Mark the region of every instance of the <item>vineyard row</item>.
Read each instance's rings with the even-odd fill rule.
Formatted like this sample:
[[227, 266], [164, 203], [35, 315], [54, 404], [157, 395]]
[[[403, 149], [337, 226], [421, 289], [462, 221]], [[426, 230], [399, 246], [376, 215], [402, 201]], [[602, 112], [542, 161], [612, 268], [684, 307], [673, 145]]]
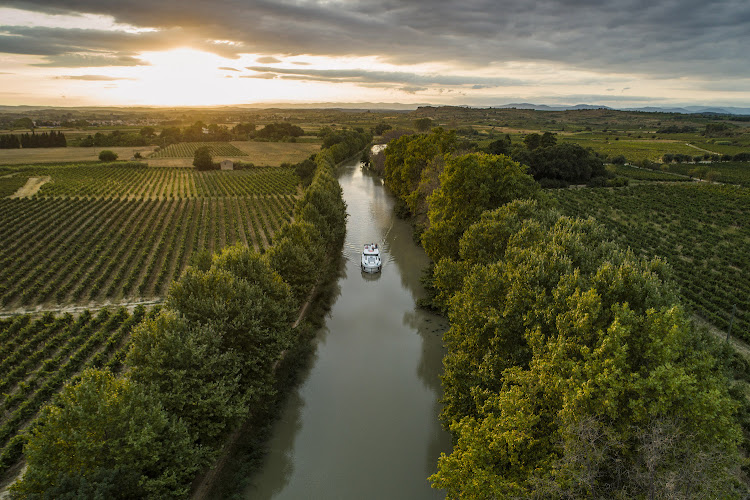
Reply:
[[[33, 427], [35, 418], [44, 404], [70, 380], [86, 368], [96, 367], [119, 371], [127, 351], [131, 332], [146, 316], [145, 310], [140, 306], [130, 315], [123, 307], [114, 312], [104, 309], [93, 315], [87, 310], [76, 318], [68, 314], [57, 316], [47, 314], [38, 319], [32, 319], [27, 315], [18, 316], [0, 322], [0, 407], [0, 475], [21, 458], [24, 441], [24, 432]], [[148, 315], [155, 315], [157, 310], [153, 309]]]
[[750, 190], [728, 186], [680, 183], [676, 184], [648, 184], [619, 189], [596, 189], [558, 190], [553, 192], [561, 210], [568, 215], [584, 217], [592, 216], [609, 229], [613, 238], [634, 251], [650, 258], [661, 257], [672, 266], [684, 302], [699, 315], [722, 330], [728, 330], [733, 306], [737, 307], [732, 333], [750, 342], [750, 275], [746, 274], [750, 266], [750, 214], [746, 209], [750, 204]]
[[36, 197], [79, 197], [145, 199], [275, 195], [295, 194], [299, 180], [292, 168], [270, 167], [261, 167], [231, 172], [215, 171], [202, 172], [184, 168], [149, 168], [140, 164], [112, 165], [86, 165], [25, 168], [12, 177], [1, 180], [0, 187], [7, 185], [3, 192], [9, 195], [24, 184], [27, 178], [49, 176], [52, 180], [42, 186]]
[[215, 251], [237, 242], [259, 249], [267, 247], [274, 233], [291, 218], [296, 199], [290, 195], [277, 196], [143, 200], [42, 198], [38, 199], [0, 199], [0, 238], [4, 243], [0, 248], [0, 302], [5, 309], [49, 303], [77, 303], [139, 297], [163, 297], [170, 282], [183, 271], [196, 251]]

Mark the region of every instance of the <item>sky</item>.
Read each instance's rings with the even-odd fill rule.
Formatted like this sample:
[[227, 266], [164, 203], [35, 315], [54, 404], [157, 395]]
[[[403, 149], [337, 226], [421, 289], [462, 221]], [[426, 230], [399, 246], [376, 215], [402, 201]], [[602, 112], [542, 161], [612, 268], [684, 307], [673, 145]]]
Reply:
[[454, 1], [432, 0], [267, 0], [0, 0], [0, 105], [82, 106], [87, 105], [154, 105], [158, 106], [341, 102], [354, 103], [418, 103], [481, 106], [526, 102], [541, 104], [593, 104], [619, 107], [706, 105], [750, 107], [750, 0], [468, 0]]

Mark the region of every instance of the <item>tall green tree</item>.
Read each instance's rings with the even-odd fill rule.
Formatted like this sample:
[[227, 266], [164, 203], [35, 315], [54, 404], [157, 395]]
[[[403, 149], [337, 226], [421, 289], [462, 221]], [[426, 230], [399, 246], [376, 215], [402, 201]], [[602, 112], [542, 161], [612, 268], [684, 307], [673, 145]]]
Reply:
[[130, 350], [126, 361], [131, 379], [137, 382], [151, 394], [156, 395], [168, 412], [180, 418], [186, 425], [193, 440], [204, 448], [219, 445], [218, 439], [250, 412], [254, 395], [248, 386], [242, 385], [243, 359], [237, 351], [226, 348], [222, 333], [215, 325], [191, 323], [168, 309], [163, 309], [159, 316], [141, 323], [133, 333]]
[[534, 198], [540, 194], [539, 185], [527, 174], [524, 167], [504, 156], [497, 156], [480, 153], [472, 153], [448, 159], [440, 178], [440, 185], [427, 199], [429, 210], [429, 226], [422, 236], [422, 243], [428, 255], [436, 262], [445, 257], [454, 258], [458, 256], [459, 241], [465, 230], [480, 218], [483, 211], [496, 208], [515, 199]]
[[211, 268], [207, 271], [190, 268], [170, 288], [166, 304], [192, 324], [212, 328], [221, 339], [221, 348], [233, 350], [240, 356], [242, 369], [241, 382], [253, 399], [259, 402], [269, 389], [272, 366], [283, 350], [289, 346], [292, 338], [290, 329], [296, 309], [289, 287], [269, 265], [265, 258], [250, 249], [237, 245], [225, 249], [214, 257]]
[[[676, 490], [699, 492], [722, 491], [721, 496], [732, 497], [737, 478], [733, 465], [738, 460], [737, 445], [740, 433], [734, 418], [735, 407], [715, 358], [705, 349], [669, 283], [670, 272], [662, 262], [643, 260], [606, 242], [601, 228], [591, 220], [568, 219], [546, 211], [532, 211], [529, 203], [515, 202], [486, 217], [465, 233], [461, 248], [465, 257], [460, 290], [448, 299], [451, 328], [445, 337], [449, 350], [444, 362], [445, 408], [441, 417], [456, 439], [452, 453], [441, 456], [433, 485], [447, 489], [449, 498], [528, 497], [550, 498], [619, 496], [645, 498], [656, 483], [648, 477], [673, 477]], [[716, 478], [698, 487], [683, 471], [687, 463], [704, 468], [702, 477]], [[689, 437], [685, 447], [657, 444], [658, 435], [672, 442]], [[660, 454], [664, 460], [657, 470], [647, 464]]]
[[210, 147], [208, 146], [202, 146], [197, 148], [194, 154], [194, 158], [193, 163], [194, 167], [198, 170], [211, 170], [213, 167], [213, 159]]
[[51, 405], [44, 408], [29, 438], [25, 451], [28, 467], [21, 480], [13, 486], [12, 491], [15, 498], [40, 498], [56, 485], [61, 476], [80, 483], [80, 478], [97, 478], [103, 481], [112, 481], [112, 475], [117, 474], [118, 487], [121, 491], [138, 492], [136, 496], [156, 498], [182, 498], [188, 493], [189, 483], [197, 469], [197, 452], [184, 424], [167, 413], [156, 398], [125, 377], [117, 378], [107, 371], [86, 370], [77, 383], [67, 385]]

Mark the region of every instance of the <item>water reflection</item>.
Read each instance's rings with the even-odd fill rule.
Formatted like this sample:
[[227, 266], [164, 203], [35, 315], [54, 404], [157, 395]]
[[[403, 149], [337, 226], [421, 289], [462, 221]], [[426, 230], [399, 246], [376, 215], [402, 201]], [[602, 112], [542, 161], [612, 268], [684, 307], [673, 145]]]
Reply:
[[[423, 293], [419, 280], [427, 259], [422, 250], [413, 243], [409, 224], [393, 216], [393, 199], [384, 189], [379, 179], [361, 171], [355, 163], [341, 171], [340, 178], [349, 215], [339, 288], [340, 293], [317, 339], [316, 359], [296, 394], [289, 398], [281, 420], [276, 426], [264, 467], [246, 492], [246, 497], [263, 499], [280, 498], [443, 498], [444, 494], [429, 487], [427, 477], [434, 472], [438, 454], [450, 448], [450, 438], [438, 424], [442, 348], [441, 335], [446, 326], [442, 319], [416, 307], [416, 301]], [[372, 240], [381, 244], [383, 271], [375, 274], [361, 273], [360, 256], [363, 244]]]

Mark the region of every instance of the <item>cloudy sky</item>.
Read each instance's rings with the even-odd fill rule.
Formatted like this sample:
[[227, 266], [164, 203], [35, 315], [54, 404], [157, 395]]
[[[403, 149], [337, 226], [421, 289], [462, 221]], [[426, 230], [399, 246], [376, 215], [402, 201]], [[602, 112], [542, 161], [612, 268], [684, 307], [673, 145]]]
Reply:
[[67, 105], [197, 105], [278, 102], [385, 102], [455, 104], [482, 106], [519, 102], [547, 104], [601, 104], [616, 107], [690, 105], [750, 106], [750, 0], [404, 0], [266, 0], [0, 0], [0, 104]]

